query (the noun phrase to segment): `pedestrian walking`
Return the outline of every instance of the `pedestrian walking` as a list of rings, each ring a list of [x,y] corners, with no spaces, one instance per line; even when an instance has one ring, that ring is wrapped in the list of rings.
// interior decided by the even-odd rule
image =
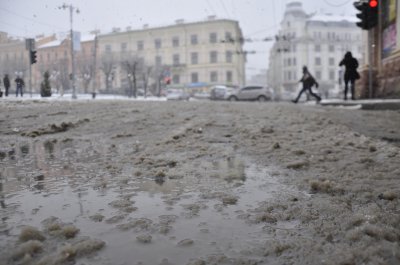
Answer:
[[[349,86],[349,82],[350,83],[351,93],[351,99],[355,101],[355,81],[360,78],[360,76],[357,70],[359,64],[356,58],[353,57],[351,52],[349,51],[348,50],[339,65],[340,66],[345,66],[344,81],[345,83],[344,100],[347,100],[347,94]]]
[[[8,97],[9,90],[10,86],[10,81],[8,75],[9,74],[5,74],[4,78],[3,79],[3,83],[5,90],[5,96]]]
[[[23,89],[25,85],[23,80],[22,78],[18,76],[15,80],[16,86],[16,97],[18,97],[18,96],[19,91],[22,98],[23,94]]]
[[[295,100],[292,100],[293,103],[297,103],[301,96],[304,92],[308,91],[310,95],[311,95],[317,99],[317,102],[321,101],[321,97],[320,97],[312,91],[312,86],[316,86],[317,89],[319,86],[318,82],[315,79],[309,72],[307,67],[305,65],[303,68],[303,75],[300,81],[303,85],[302,89]]]

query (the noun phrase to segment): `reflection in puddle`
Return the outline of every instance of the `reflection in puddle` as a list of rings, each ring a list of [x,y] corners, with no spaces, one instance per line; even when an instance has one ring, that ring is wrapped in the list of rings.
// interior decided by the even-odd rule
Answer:
[[[20,150],[22,155],[22,157],[24,157],[29,154],[29,149],[30,151],[29,145],[25,144],[25,145],[20,146]]]
[[[44,141],[44,148],[47,153],[48,154],[50,159],[54,159],[54,142],[50,141],[46,141],[45,143]]]
[[[132,176],[132,167],[123,165],[124,170],[111,174],[98,164],[109,163],[109,156],[101,156],[103,147],[98,147],[91,144],[79,144],[79,148],[70,142],[65,145],[51,141],[33,143],[22,151],[16,162],[6,161],[7,166],[0,169],[0,199],[1,207],[0,216],[3,221],[0,231],[0,247],[7,249],[7,241],[19,234],[20,225],[30,225],[40,228],[43,220],[52,216],[59,218],[65,222],[73,222],[80,230],[81,234],[106,241],[107,247],[99,253],[95,262],[88,260],[86,264],[115,264],[115,260],[122,264],[131,264],[132,260],[146,264],[160,264],[161,259],[167,259],[174,264],[186,264],[192,258],[199,258],[218,253],[233,257],[241,257],[254,258],[251,253],[252,244],[263,241],[262,225],[250,225],[238,216],[245,213],[249,207],[269,199],[279,186],[278,182],[269,175],[268,170],[235,157],[218,161],[201,161],[190,170],[172,167],[169,175],[149,176]],[[151,244],[144,244],[136,238],[149,238],[151,234]],[[181,170],[194,173],[182,175]],[[76,157],[68,156],[73,151]]]

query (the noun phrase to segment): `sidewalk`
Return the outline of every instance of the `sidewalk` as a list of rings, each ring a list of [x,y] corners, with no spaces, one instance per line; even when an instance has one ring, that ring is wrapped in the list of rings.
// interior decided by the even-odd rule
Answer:
[[[368,110],[400,110],[400,99],[375,99],[353,100],[348,100],[346,101],[338,99],[334,99],[330,100],[322,100],[319,104],[323,106],[333,106],[338,107],[336,106],[351,107],[358,107],[359,109]]]

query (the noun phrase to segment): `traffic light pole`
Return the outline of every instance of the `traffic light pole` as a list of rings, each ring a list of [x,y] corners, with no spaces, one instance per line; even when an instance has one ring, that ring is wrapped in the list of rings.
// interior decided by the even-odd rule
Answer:
[[[33,39],[26,39],[26,49],[28,50],[29,64],[29,84],[30,96],[32,99],[32,64],[37,62],[33,61],[32,54],[32,52],[35,48],[35,40]]]
[[[30,61],[29,68],[29,80],[30,94],[31,99],[32,97],[32,92],[33,94],[32,89],[32,64]],[[31,62],[31,59],[30,60]]]
[[[371,29],[368,35],[369,54],[369,80],[368,84],[369,92],[369,98],[371,99],[373,95],[373,68],[372,64],[373,65],[374,46],[374,33]]]
[[[72,70],[72,90],[73,88],[72,95],[72,99],[77,99],[75,83],[75,65],[74,46],[73,27],[73,8],[71,4],[70,6],[70,25],[71,43],[71,52]]]

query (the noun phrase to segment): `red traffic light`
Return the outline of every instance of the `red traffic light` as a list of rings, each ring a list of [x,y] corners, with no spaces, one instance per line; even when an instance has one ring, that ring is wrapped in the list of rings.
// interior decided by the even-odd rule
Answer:
[[[369,6],[372,8],[376,8],[378,5],[378,1],[376,0],[370,0],[369,2]]]

